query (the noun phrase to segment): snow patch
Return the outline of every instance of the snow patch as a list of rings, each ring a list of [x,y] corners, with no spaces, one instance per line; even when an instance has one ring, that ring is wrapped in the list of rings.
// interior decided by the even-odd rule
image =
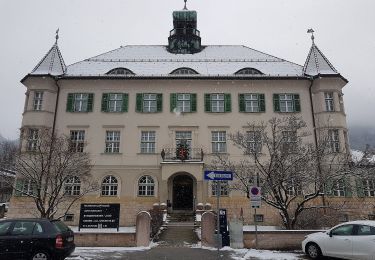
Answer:
[[[117,229],[109,228],[97,229],[93,229],[81,228],[79,231],[77,226],[69,226],[71,230],[75,233],[136,233],[136,228],[135,226],[131,227],[120,227],[118,232]]]

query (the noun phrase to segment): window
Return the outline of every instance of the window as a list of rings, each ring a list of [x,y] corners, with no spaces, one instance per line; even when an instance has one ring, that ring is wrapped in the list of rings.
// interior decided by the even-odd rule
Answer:
[[[74,220],[74,214],[65,214],[64,217],[64,222],[73,222]]]
[[[228,181],[220,181],[220,196],[229,196],[229,188]],[[211,187],[212,195],[213,196],[217,196],[217,181],[212,181]]]
[[[67,111],[70,112],[92,112],[93,102],[93,94],[89,93],[69,93],[68,96],[67,107]]]
[[[264,215],[260,214],[254,214],[254,222],[264,222]]]
[[[34,236],[36,234],[40,234],[44,233],[44,232],[43,228],[41,224],[36,222],[34,227],[33,232]]]
[[[375,227],[364,225],[358,225],[358,228],[357,235],[364,236],[375,235]]]
[[[156,135],[155,131],[142,131],[141,134],[141,153],[147,154],[148,153],[155,153],[155,145]]]
[[[286,194],[290,196],[297,196],[302,195],[302,188],[300,182],[296,181],[293,177],[287,184],[287,187]]]
[[[191,148],[192,140],[192,132],[190,131],[176,131],[176,146],[177,146],[183,142],[187,142],[186,143],[190,149]]]
[[[262,75],[263,73],[256,69],[252,68],[246,68],[242,69],[236,72],[235,75]]]
[[[106,144],[105,153],[119,153],[120,143],[120,131],[107,131],[106,134]]]
[[[43,92],[41,91],[37,91],[35,92],[34,92],[33,109],[37,111],[38,111],[42,110],[43,94]]]
[[[118,183],[117,179],[113,176],[109,175],[111,176],[106,176],[103,180],[101,190],[101,195],[104,196],[117,196],[118,188]]]
[[[135,75],[131,70],[124,68],[116,68],[114,69],[113,69],[106,73],[108,75]]]
[[[259,112],[265,112],[265,95],[263,94],[252,94],[248,93],[250,94],[239,94],[239,111],[242,112],[248,112],[252,113]]]
[[[205,94],[205,111],[208,112],[218,113],[227,112],[231,112],[231,94]]]
[[[366,179],[368,180],[362,180],[362,181],[364,196],[369,197],[375,197],[375,180],[371,179]]]
[[[274,107],[274,111],[277,112],[299,112],[301,111],[300,104],[300,99],[299,94],[275,94],[273,95]]]
[[[346,195],[346,191],[345,193],[346,188],[345,185],[345,181],[343,180],[339,180],[335,182],[333,186],[333,195],[339,197],[345,197]]]
[[[35,227],[35,222],[21,221],[16,221],[15,225],[14,226],[12,232],[11,230],[11,235],[30,235],[33,233],[34,225]]]
[[[153,178],[150,176],[144,176],[140,178],[138,184],[138,196],[154,196],[155,190],[155,184]]]
[[[172,93],[170,97],[170,111],[173,112],[184,112],[182,113],[196,112],[197,106],[196,102],[197,98],[197,94],[181,93]]]
[[[5,235],[8,231],[12,223],[13,222],[7,221],[1,221],[0,224],[0,236],[3,235]]]
[[[352,235],[353,227],[353,225],[343,225],[341,226],[340,226],[332,230],[332,235],[337,236],[348,236]]]
[[[28,151],[36,151],[37,149],[39,137],[39,130],[37,129],[29,129],[28,131],[27,148]]]
[[[102,96],[102,112],[127,112],[128,108],[128,94],[118,93],[104,93]]]
[[[148,93],[150,94],[137,94],[136,109],[137,112],[151,113],[160,112],[162,111],[162,94],[154,94]]]
[[[178,69],[177,69],[171,72],[170,74],[175,75],[191,75],[200,74],[194,70],[190,68],[180,68]]]
[[[224,131],[213,131],[212,134],[212,153],[226,153],[226,132]]]
[[[66,180],[64,190],[65,195],[70,196],[79,196],[80,194],[81,187],[81,183],[79,177],[75,176],[73,177],[71,177]]]
[[[295,131],[282,131],[282,147],[284,152],[286,152],[290,153],[294,152],[297,146],[297,132]]]
[[[72,151],[77,152],[83,152],[84,150],[85,130],[71,130],[70,133],[71,147]]]
[[[254,153],[260,153],[262,148],[261,136],[261,132],[259,131],[247,131],[247,149],[249,154]]]
[[[34,194],[36,186],[35,185],[31,180],[27,179],[18,179],[16,182],[15,196],[29,196]]]
[[[326,92],[324,93],[325,103],[326,111],[330,112],[334,111],[334,105],[333,92]]]
[[[337,129],[331,129],[329,130],[328,131],[328,147],[330,151],[330,152],[335,153],[341,152],[340,151],[339,132],[339,130]]]

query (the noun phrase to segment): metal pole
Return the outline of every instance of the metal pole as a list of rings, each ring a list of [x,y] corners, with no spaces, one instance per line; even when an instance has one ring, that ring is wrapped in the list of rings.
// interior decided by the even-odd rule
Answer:
[[[258,247],[258,236],[257,232],[258,234],[257,230],[258,232],[257,223],[257,217],[256,219],[257,212],[257,208],[254,208],[255,210],[254,220],[255,224],[255,249],[259,248]]]
[[[221,185],[221,181],[217,181],[216,189],[217,195],[217,258],[219,259],[220,241],[219,242],[220,226],[219,216],[220,206],[220,201]]]

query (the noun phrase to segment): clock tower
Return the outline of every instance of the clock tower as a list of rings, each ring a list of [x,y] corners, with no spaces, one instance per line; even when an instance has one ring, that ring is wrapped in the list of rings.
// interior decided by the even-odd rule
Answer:
[[[170,35],[168,39],[169,43],[168,48],[169,52],[177,54],[193,54],[202,51],[200,32],[197,28],[197,11],[191,11],[186,8],[186,0],[185,1],[185,6],[183,10],[173,12],[173,21],[174,29],[170,31]]]

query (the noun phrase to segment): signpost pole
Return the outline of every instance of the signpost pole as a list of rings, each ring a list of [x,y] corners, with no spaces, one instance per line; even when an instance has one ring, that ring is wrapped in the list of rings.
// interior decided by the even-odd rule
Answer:
[[[221,181],[217,181],[216,189],[217,197],[217,258],[219,259],[220,241],[220,223],[219,219],[220,203],[221,183]]]
[[[255,227],[255,248],[257,251],[258,247],[258,236],[257,232],[258,234],[257,230],[258,232],[257,225],[257,217],[256,219],[257,212],[257,208],[253,208],[255,209],[254,217]]]

